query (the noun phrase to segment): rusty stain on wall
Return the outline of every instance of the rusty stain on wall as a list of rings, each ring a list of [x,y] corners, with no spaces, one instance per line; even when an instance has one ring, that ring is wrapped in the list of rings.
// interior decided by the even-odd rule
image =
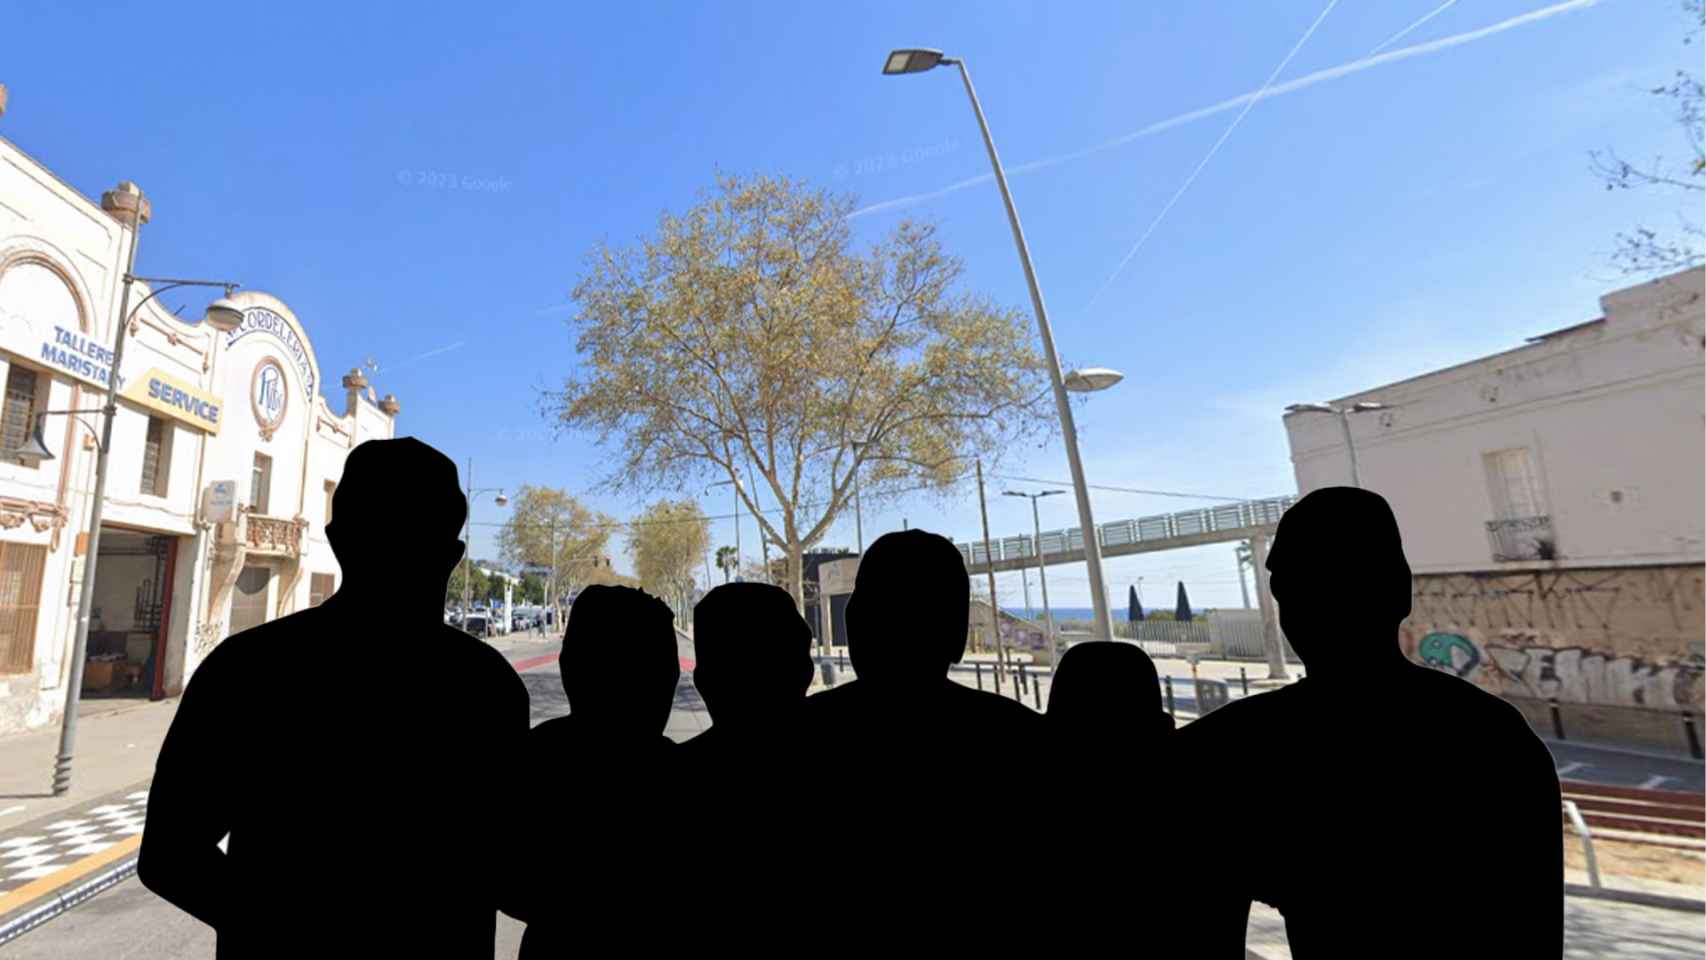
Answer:
[[[1411,615],[1399,637],[1406,657],[1426,666],[1449,671],[1493,693],[1577,703],[1675,709],[1706,707],[1706,627],[1701,612],[1706,603],[1706,569],[1696,566],[1415,576]]]

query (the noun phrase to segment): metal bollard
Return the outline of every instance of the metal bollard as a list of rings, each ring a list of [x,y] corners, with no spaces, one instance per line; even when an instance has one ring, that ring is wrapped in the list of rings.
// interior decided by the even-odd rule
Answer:
[[[1003,681],[1001,666],[998,661],[992,668],[992,672],[994,680],[994,692],[998,695],[1002,695],[1002,679]]]
[[[1685,731],[1691,755],[1696,759],[1703,759],[1703,754],[1701,740],[1693,712],[1683,712],[1683,718]]]
[[[1549,701],[1550,712],[1556,738],[1561,741],[1567,739],[1562,722],[1558,700],[1554,699]]]
[[[1029,686],[1029,679],[1026,664],[1020,663],[1018,673],[1018,680],[1020,692],[1028,692]]]
[[[1246,668],[1240,666],[1240,676],[1242,688],[1242,693],[1245,697],[1249,695],[1249,688]]]
[[[1170,716],[1175,716],[1175,701],[1171,676],[1163,677],[1164,682],[1167,710]]]
[[[839,667],[844,670],[846,666],[846,653],[844,649],[841,652],[837,654],[838,662]]]
[[[822,663],[822,676],[823,682],[826,687],[833,687],[837,684],[836,668],[834,662],[826,658]]]
[[[983,691],[983,676],[980,662],[976,662],[974,666],[976,677],[976,686],[979,691]]]
[[[1035,708],[1039,713],[1043,712],[1043,706],[1041,696],[1040,683],[1033,681],[1032,686],[1033,696]]]

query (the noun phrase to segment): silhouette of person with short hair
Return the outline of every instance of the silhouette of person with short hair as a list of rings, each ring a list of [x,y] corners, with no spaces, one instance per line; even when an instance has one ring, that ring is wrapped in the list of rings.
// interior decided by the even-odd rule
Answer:
[[[1064,657],[1051,683],[1046,719],[1052,744],[1074,750],[1117,751],[1141,751],[1144,746],[1157,746],[1159,741],[1174,730],[1174,718],[1162,708],[1162,692],[1158,673],[1152,659],[1137,644],[1114,641],[1092,641],[1075,644]]]
[[[1163,709],[1160,681],[1153,660],[1135,643],[1100,640],[1077,643],[1063,656],[1050,685],[1046,722],[1048,737],[1047,755],[1062,813],[1054,828],[1051,874],[1071,881],[1072,920],[1059,928],[1062,952],[1074,952],[1128,939],[1139,929],[1147,955],[1168,956],[1185,945],[1174,919],[1151,911],[1166,894],[1176,853],[1170,849],[1166,817],[1179,811],[1168,750],[1174,729],[1174,718]]]
[[[497,898],[479,878],[493,875],[499,811],[494,804],[529,726],[529,699],[524,684],[502,654],[442,621],[447,578],[464,551],[459,535],[467,505],[452,461],[414,438],[362,442],[348,456],[326,533],[343,572],[339,590],[322,604],[229,637],[211,651],[190,680],[158,757],[138,866],[139,880],[161,897],[216,929],[218,957],[319,955],[493,957]],[[336,903],[337,922],[304,917],[302,904],[329,891]],[[381,884],[357,883],[355,875],[371,869],[385,874]]]
[[[585,588],[570,607],[559,663],[570,714],[540,723],[526,737],[522,799],[562,812],[557,832],[511,843],[513,864],[505,880],[502,910],[527,924],[518,954],[524,960],[567,956],[572,952],[601,952],[617,943],[611,936],[633,937],[632,920],[660,895],[675,832],[671,807],[676,748],[665,735],[681,671],[672,611],[661,601],[634,588],[598,585]]]
[[[806,731],[815,749],[802,766],[810,784],[800,798],[823,815],[835,810],[833,853],[822,874],[845,879],[835,883],[837,905],[853,918],[856,936],[868,942],[921,948],[974,938],[979,948],[1010,941],[1016,930],[982,926],[970,931],[944,914],[956,904],[984,905],[1022,886],[1011,865],[1015,849],[1003,826],[1036,827],[1037,749],[1041,745],[1042,717],[1023,704],[957,683],[949,677],[950,666],[962,660],[967,645],[970,582],[962,556],[946,538],[917,529],[880,536],[862,557],[845,614],[854,681],[809,697],[805,705]]]
[[[683,744],[683,752],[696,762],[720,766],[747,766],[754,762],[769,765],[765,754],[782,747],[798,721],[794,714],[802,704],[813,677],[812,634],[787,592],[771,584],[729,583],[712,589],[694,608],[695,667],[692,680],[713,721],[712,727]]]
[[[1347,956],[1561,956],[1563,940],[1563,859],[1559,785],[1552,756],[1515,707],[1462,679],[1410,663],[1399,648],[1399,625],[1411,611],[1411,575],[1394,515],[1383,497],[1364,489],[1337,487],[1310,492],[1283,514],[1266,564],[1282,628],[1308,671],[1288,687],[1235,701],[1181,728],[1175,739],[1182,778],[1196,786],[1202,821],[1216,826],[1196,841],[1194,879],[1176,886],[1172,913],[1216,940],[1199,942],[1203,956],[1240,956],[1250,901],[1266,902],[1284,914],[1291,953],[1301,959]]]
[[[800,860],[811,848],[806,808],[797,793],[798,767],[805,761],[798,717],[813,677],[812,634],[787,591],[765,583],[739,582],[714,587],[694,608],[694,683],[714,725],[680,746],[692,803],[691,850],[708,877],[740,877],[738,883],[705,883],[686,904],[698,949],[711,953],[726,946],[744,953],[797,948],[809,931],[810,904],[800,896]],[[749,904],[765,904],[767,917],[755,924]]]

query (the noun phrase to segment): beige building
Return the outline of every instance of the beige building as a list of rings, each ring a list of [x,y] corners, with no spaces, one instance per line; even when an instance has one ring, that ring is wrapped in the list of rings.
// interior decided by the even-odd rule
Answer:
[[[378,400],[357,372],[343,378],[337,408],[322,398],[323,374],[303,323],[282,300],[260,292],[239,292],[243,323],[228,334],[174,317],[157,298],[133,312],[118,380],[121,392],[109,459],[106,501],[98,550],[84,697],[158,698],[178,693],[202,656],[229,634],[319,602],[336,588],[339,570],[324,536],[331,494],[349,450],[360,441],[394,436],[395,399]],[[37,413],[99,408],[108,381],[130,231],[124,209],[136,207],[139,195],[129,183],[95,203],[7,141],[0,142],[0,452],[17,449],[31,438]],[[0,453],[0,733],[55,724],[63,713],[86,551],[99,416],[45,417],[44,444],[54,457],[36,464]],[[132,310],[150,291],[138,282],[132,290]]]
[[[1298,411],[1285,416],[1299,492],[1350,483],[1351,448],[1362,485],[1384,495],[1396,511],[1415,578],[1413,612],[1400,639],[1411,658],[1461,676],[1516,702],[1542,731],[1572,738],[1638,741],[1697,751],[1706,650],[1702,603],[1706,572],[1706,343],[1703,270],[1695,269],[1602,296],[1602,317],[1532,338],[1523,347],[1335,400],[1334,409],[1370,401],[1386,408],[1340,415]]]

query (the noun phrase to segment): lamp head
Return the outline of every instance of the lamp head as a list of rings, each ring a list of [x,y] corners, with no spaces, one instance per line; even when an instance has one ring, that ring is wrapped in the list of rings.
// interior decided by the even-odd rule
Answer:
[[[227,333],[240,328],[244,318],[243,308],[230,299],[229,290],[225,296],[211,302],[205,312],[204,321],[208,326],[217,331]]]
[[[20,447],[5,451],[5,456],[33,466],[47,460],[56,459],[46,447],[43,434],[45,415],[37,415],[31,437]]]
[[[890,52],[883,68],[884,75],[895,75],[922,72],[934,68],[942,62],[944,57],[941,51],[929,49],[903,49]]]
[[[1079,393],[1089,393],[1106,389],[1123,380],[1123,373],[1107,368],[1092,367],[1072,370],[1063,376],[1063,385],[1066,390]]]

